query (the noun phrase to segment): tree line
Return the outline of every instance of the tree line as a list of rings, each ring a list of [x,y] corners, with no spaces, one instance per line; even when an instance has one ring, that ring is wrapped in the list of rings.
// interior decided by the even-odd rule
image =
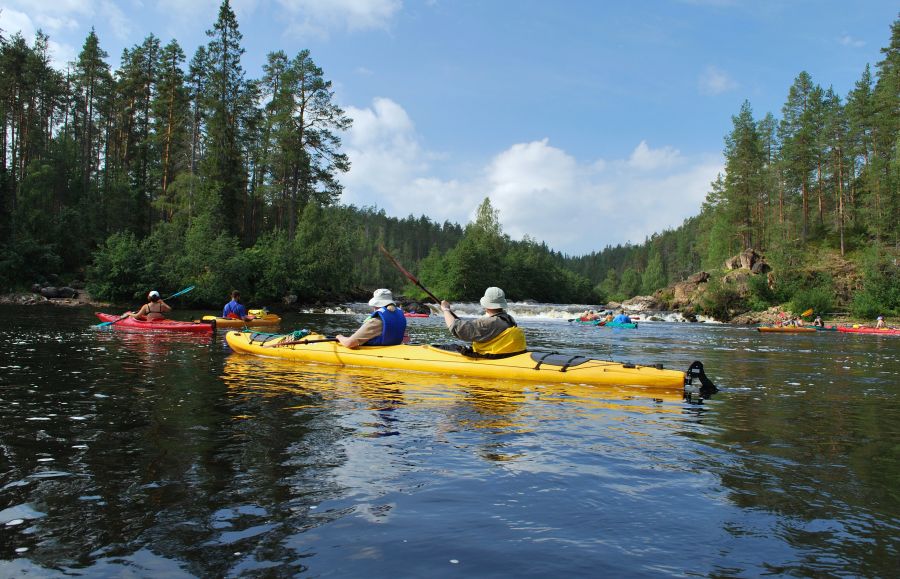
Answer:
[[[756,119],[748,101],[733,118],[733,129],[725,138],[725,171],[712,185],[701,213],[678,228],[655,234],[641,244],[610,247],[582,256],[562,255],[535,239],[512,240],[502,232],[498,213],[485,198],[472,224],[435,223],[426,217],[393,218],[374,208],[340,205],[341,175],[351,167],[339,137],[353,121],[334,101],[332,86],[306,49],[292,56],[280,51],[269,53],[260,78],[248,79],[241,65],[241,32],[228,0],[224,1],[203,45],[188,59],[175,39],[164,44],[154,34],[122,52],[118,69],[112,70],[95,31],[89,33],[76,60],[62,72],[51,67],[47,36],[39,31],[31,45],[19,34],[0,34],[0,147],[0,287],[9,290],[58,275],[84,279],[97,298],[132,299],[152,287],[199,286],[190,298],[198,303],[217,303],[235,286],[251,299],[270,302],[294,295],[300,301],[346,299],[389,284],[421,298],[425,295],[382,259],[376,248],[382,243],[435,291],[450,299],[476,299],[487,285],[501,285],[512,298],[556,302],[604,303],[654,291],[701,269],[714,270],[728,257],[749,246],[763,252],[781,274],[795,276],[777,295],[760,290],[758,304],[792,298],[788,293],[810,285],[810,275],[801,275],[811,256],[829,248],[863,265],[867,281],[872,308],[887,301],[900,312],[900,302],[882,289],[896,282],[900,169],[900,24],[893,22],[890,41],[874,70],[867,66],[853,90],[843,98],[802,71],[789,89],[780,120],[770,113]],[[817,276],[813,285],[827,286],[827,276]]]

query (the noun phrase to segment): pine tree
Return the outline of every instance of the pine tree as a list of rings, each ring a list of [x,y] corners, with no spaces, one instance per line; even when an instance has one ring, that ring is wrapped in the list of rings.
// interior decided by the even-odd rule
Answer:
[[[810,177],[815,165],[815,113],[816,107],[815,98],[819,88],[813,84],[810,74],[802,71],[790,88],[787,101],[782,109],[783,116],[779,129],[779,137],[782,142],[782,159],[786,190],[799,195],[801,200],[801,240],[806,241],[809,230],[809,213]]]
[[[206,114],[206,148],[202,164],[204,178],[208,179],[210,188],[218,195],[222,215],[221,220],[228,232],[239,237],[242,232],[243,215],[247,178],[241,150],[242,135],[240,122],[246,105],[245,95],[247,88],[240,59],[244,51],[240,44],[242,38],[235,15],[230,6],[229,0],[224,0],[220,7],[217,20],[207,34],[210,39],[206,49],[206,64],[209,70],[208,83],[202,101]]]

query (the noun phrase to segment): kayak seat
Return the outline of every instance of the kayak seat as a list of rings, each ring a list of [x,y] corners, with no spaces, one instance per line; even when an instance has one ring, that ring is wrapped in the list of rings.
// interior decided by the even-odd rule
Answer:
[[[249,339],[249,343],[252,344],[256,343],[259,344],[264,344],[274,339],[283,337],[279,334],[266,333],[262,333],[252,332]]]
[[[475,352],[471,347],[463,345],[453,344],[430,344],[432,348],[458,353],[466,357],[477,359],[501,359],[520,355],[526,352],[525,350],[511,353],[495,354],[483,354]]]
[[[532,352],[531,357],[536,363],[534,369],[539,370],[542,365],[559,366],[561,372],[565,372],[568,368],[580,365],[590,360],[589,358],[578,355],[561,354],[556,352]]]

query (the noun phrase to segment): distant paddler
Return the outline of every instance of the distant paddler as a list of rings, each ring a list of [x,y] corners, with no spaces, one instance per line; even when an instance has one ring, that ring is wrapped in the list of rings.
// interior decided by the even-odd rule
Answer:
[[[223,309],[222,317],[228,319],[238,319],[246,322],[254,319],[256,317],[249,314],[246,307],[240,302],[241,292],[235,289],[231,293],[231,301],[226,304]]]

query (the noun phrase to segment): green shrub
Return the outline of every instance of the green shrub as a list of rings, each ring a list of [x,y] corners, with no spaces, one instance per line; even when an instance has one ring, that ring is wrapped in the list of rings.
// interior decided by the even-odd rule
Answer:
[[[834,304],[834,291],[832,286],[823,286],[821,287],[813,287],[801,289],[796,292],[792,298],[790,308],[794,313],[798,314],[811,308],[816,314],[823,314],[833,310]]]
[[[875,250],[866,255],[864,270],[863,289],[855,295],[850,309],[857,317],[875,317],[879,315],[900,313],[900,267],[887,256]]]
[[[112,234],[95,253],[93,264],[87,269],[87,289],[94,297],[105,300],[114,300],[131,299],[146,292],[148,287],[144,267],[147,262],[141,242],[131,232]]]
[[[774,293],[769,286],[766,275],[753,275],[748,279],[749,294],[747,301],[748,307],[754,311],[761,311],[766,309],[777,302]]]
[[[747,306],[744,300],[736,290],[730,287],[723,285],[719,280],[709,281],[707,289],[700,302],[698,309],[699,313],[721,321],[729,321],[736,313],[747,310]]]

